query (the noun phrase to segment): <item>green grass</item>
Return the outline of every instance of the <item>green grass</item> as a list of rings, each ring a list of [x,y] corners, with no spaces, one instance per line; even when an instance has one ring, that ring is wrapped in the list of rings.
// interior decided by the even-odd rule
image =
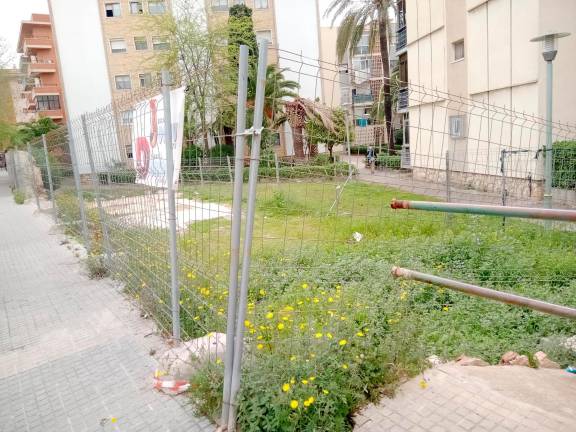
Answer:
[[[389,209],[391,199],[431,199],[375,185],[351,182],[342,190],[342,182],[300,181],[278,184],[272,181],[258,184],[246,336],[246,349],[238,421],[243,431],[338,431],[351,429],[351,415],[360,405],[379,396],[382,388],[391,393],[402,377],[414,375],[425,368],[425,357],[434,354],[449,360],[464,352],[494,363],[509,349],[528,355],[550,344],[551,339],[576,334],[575,322],[408,281],[394,280],[390,275],[391,266],[397,265],[569,306],[576,307],[576,233],[557,230],[547,231],[539,224],[509,218],[503,228],[502,219]],[[230,231],[230,220],[224,217],[192,224],[179,238],[180,278],[182,283],[183,333],[193,338],[214,331],[225,332]],[[126,288],[164,328],[170,330],[168,244],[165,230],[129,229],[119,227],[110,231],[116,256],[113,275],[124,282]],[[209,363],[193,377],[193,396],[203,414],[218,416],[222,390],[222,364]],[[232,185],[226,182],[182,187],[185,197],[229,205],[232,201]],[[356,231],[364,236],[359,243],[351,238]],[[565,357],[557,359],[564,363],[572,360]]]

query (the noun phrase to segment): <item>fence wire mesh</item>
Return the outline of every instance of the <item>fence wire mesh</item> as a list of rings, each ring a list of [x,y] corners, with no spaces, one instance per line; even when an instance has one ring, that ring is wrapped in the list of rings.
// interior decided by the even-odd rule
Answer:
[[[350,410],[406,377],[424,371],[429,355],[449,360],[465,352],[495,362],[504,351],[532,352],[551,338],[575,333],[576,325],[568,320],[474,298],[412,281],[393,279],[389,271],[393,264],[576,308],[576,268],[573,225],[556,223],[551,228],[539,223],[471,215],[452,215],[390,209],[391,199],[515,205],[541,207],[544,194],[544,158],[553,157],[553,204],[560,208],[576,208],[576,156],[570,142],[576,140],[576,126],[552,123],[554,148],[544,152],[546,120],[478,99],[469,99],[406,83],[394,84],[389,94],[383,94],[383,79],[352,71],[343,73],[337,66],[277,49],[277,58],[294,63],[289,72],[298,80],[312,77],[319,97],[286,98],[266,93],[262,154],[259,163],[247,313],[245,322],[244,358],[237,419],[241,430],[305,430],[308,423],[323,431],[348,428]],[[112,276],[168,336],[172,325],[167,187],[136,184],[139,166],[134,161],[134,139],[151,112],[141,103],[160,91],[156,88],[127,95],[125,99],[46,135],[46,153],[42,140],[31,143],[31,153],[42,179],[39,191],[53,201],[57,220],[66,233],[87,244],[89,273]],[[195,145],[204,139],[193,138],[184,147],[176,199],[181,338],[188,340],[226,332],[234,172],[236,164],[243,164],[245,203],[250,158],[236,159],[233,152],[234,130],[216,126],[197,134],[209,138],[211,150]],[[223,376],[222,343],[209,344],[211,362],[198,364],[194,396],[202,411],[216,419],[220,414]],[[403,105],[390,124],[377,112],[387,98]],[[351,82],[372,86],[368,105],[351,92]],[[80,189],[74,183],[70,145],[75,145]],[[356,115],[362,103],[377,113],[372,116]],[[321,95],[321,89],[332,88],[329,99]],[[226,102],[214,109],[231,109]]]

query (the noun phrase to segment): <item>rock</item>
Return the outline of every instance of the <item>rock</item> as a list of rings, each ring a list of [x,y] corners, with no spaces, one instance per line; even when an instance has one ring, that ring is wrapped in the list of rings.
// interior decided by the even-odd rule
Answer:
[[[516,358],[511,361],[510,360],[510,365],[514,365],[521,366],[529,367],[529,358],[525,355],[518,355]]]
[[[465,356],[467,355],[462,355],[456,360],[456,364],[460,365],[461,366],[488,366],[489,364],[483,360],[478,358],[471,357]]]
[[[208,335],[187,342],[183,342],[169,349],[159,357],[159,364],[160,372],[164,375],[168,375],[177,379],[188,379],[200,366],[209,361],[221,361],[224,356],[226,348],[226,335],[221,333],[209,333]]]
[[[437,356],[436,355],[432,355],[427,358],[427,362],[433,367],[442,364],[442,360]]]
[[[499,364],[502,365],[509,365],[513,361],[519,356],[519,354],[513,351],[509,351],[504,354],[501,358]]]
[[[549,359],[547,355],[542,351],[538,351],[540,352],[535,353],[534,357],[537,365],[540,369],[541,368],[560,369],[560,365],[557,363]]]

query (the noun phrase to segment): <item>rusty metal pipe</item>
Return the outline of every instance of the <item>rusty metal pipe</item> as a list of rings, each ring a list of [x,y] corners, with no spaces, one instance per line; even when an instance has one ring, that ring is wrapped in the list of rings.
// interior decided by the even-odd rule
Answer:
[[[429,211],[436,211],[452,213],[474,214],[491,216],[510,217],[538,219],[562,221],[576,222],[576,210],[570,210],[539,208],[486,205],[420,201],[397,200],[395,198],[391,203],[391,209],[405,209]]]
[[[447,288],[467,294],[518,306],[525,307],[545,313],[558,316],[576,319],[576,309],[529,298],[482,287],[433,275],[394,266],[392,269],[392,275],[396,278],[401,278],[413,280]]]

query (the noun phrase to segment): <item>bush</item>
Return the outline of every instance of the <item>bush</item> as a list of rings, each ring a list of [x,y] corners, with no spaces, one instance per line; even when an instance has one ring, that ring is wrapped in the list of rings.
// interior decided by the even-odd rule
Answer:
[[[197,166],[197,162],[198,158],[203,158],[203,149],[195,145],[189,145],[183,149],[182,154],[182,167],[189,166]]]
[[[576,188],[576,141],[561,141],[553,144],[553,187],[567,189],[572,189]]]
[[[218,145],[210,150],[209,157],[216,158],[224,158],[228,156],[233,156],[234,154],[234,146],[228,145]]]
[[[397,155],[389,155],[385,154],[383,155],[379,155],[376,160],[376,165],[383,168],[394,169],[401,169],[401,156]]]
[[[403,143],[403,130],[401,129],[396,129],[394,132],[394,143],[396,148],[401,148]]]
[[[99,173],[99,178],[100,184],[107,184],[109,183],[114,184],[131,183],[135,183],[137,175],[136,170],[125,168],[119,167],[108,171]]]
[[[24,203],[26,199],[26,193],[23,191],[19,189],[15,189],[13,192],[13,198],[15,203],[19,205],[25,204]]]

